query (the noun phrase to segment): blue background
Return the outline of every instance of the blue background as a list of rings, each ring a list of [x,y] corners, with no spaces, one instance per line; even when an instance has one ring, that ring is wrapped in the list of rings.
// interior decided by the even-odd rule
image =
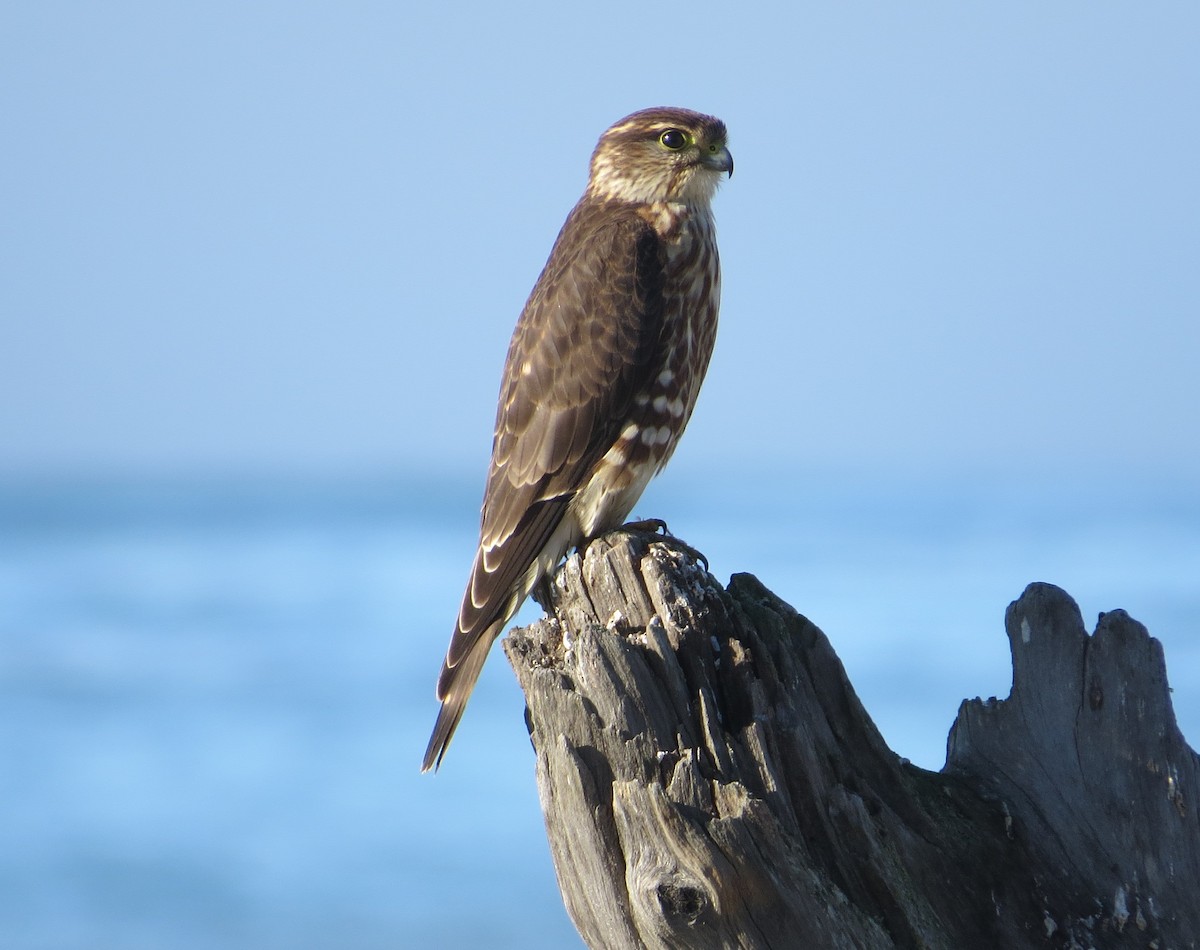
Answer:
[[[584,5],[148,4],[10,3],[0,15],[0,593],[0,943],[17,947],[563,947],[577,943],[552,881],[517,688],[501,657],[494,658],[440,775],[415,773],[435,711],[431,690],[471,556],[501,360],[516,316],[585,177],[588,153],[606,125],[641,106],[676,103],[723,117],[738,170],[716,199],[726,289],[716,356],[687,439],[635,513],[660,517],[709,556],[717,576],[750,570],[829,633],[866,705],[897,752],[934,769],[961,698],[1007,694],[1010,677],[1002,609],[1033,579],[1059,583],[1078,598],[1089,626],[1098,611],[1124,606],[1164,642],[1180,725],[1192,742],[1200,731],[1199,321],[1200,12],[1191,4],[824,5]]]

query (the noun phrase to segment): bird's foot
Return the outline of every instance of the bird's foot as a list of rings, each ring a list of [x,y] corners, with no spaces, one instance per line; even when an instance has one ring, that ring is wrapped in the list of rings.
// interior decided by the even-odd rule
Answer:
[[[609,533],[618,532],[645,534],[651,534],[665,538],[674,538],[669,530],[665,521],[661,519],[644,519],[627,522],[618,527],[609,529],[598,534],[583,538],[576,547],[576,551],[583,557],[592,542]]]
[[[651,518],[627,522],[621,526],[620,530],[642,533],[660,534],[664,537],[674,537],[663,519]]]

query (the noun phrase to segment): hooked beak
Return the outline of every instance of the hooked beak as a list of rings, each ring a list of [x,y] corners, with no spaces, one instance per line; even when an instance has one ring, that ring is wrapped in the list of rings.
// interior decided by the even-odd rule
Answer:
[[[732,155],[726,146],[712,146],[704,154],[700,161],[705,167],[717,171],[726,172],[731,179],[734,168],[734,163]]]

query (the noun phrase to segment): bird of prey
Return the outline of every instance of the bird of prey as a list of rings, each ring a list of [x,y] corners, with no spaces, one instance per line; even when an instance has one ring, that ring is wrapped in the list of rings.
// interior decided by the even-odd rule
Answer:
[[[603,133],[592,155],[587,190],[569,215],[517,322],[504,367],[477,552],[436,690],[441,706],[421,771],[440,765],[490,648],[524,600],[571,548],[622,524],[649,481],[668,461],[691,415],[715,343],[721,278],[710,202],[723,176],[734,171],[721,120],[685,109],[659,107],[630,114]]]

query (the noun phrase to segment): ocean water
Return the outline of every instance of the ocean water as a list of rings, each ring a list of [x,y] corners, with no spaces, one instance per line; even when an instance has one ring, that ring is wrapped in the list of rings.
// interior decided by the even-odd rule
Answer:
[[[557,948],[582,946],[561,905],[544,837],[519,691],[499,650],[491,661],[440,774],[421,776],[417,769],[436,709],[431,691],[474,545],[479,485],[399,477],[370,480],[11,480],[0,485],[0,946],[7,948]],[[670,473],[651,488],[636,514],[667,517],[674,532],[705,552],[717,577],[748,570],[826,630],[867,708],[894,750],[927,768],[941,767],[947,730],[963,697],[1006,695],[1012,679],[1002,613],[1031,580],[1056,582],[1076,598],[1090,627],[1099,611],[1124,607],[1164,643],[1179,725],[1194,747],[1200,737],[1200,500],[1183,486],[878,482],[783,475],[749,493],[737,472],[690,483]]]

